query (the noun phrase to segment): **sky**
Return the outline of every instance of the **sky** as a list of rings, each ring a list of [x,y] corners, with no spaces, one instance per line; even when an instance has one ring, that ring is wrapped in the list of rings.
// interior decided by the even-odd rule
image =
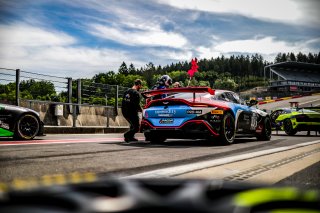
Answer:
[[[221,56],[261,54],[265,60],[272,62],[277,54],[291,52],[296,53],[301,52],[305,54],[320,52],[320,0],[22,0],[0,0],[0,68],[18,69],[61,77],[84,78],[91,78],[96,74],[114,70],[116,73],[123,60],[128,66],[132,63],[137,69],[151,62],[156,66],[163,66],[181,61],[191,61],[195,56],[199,59],[209,59]]]

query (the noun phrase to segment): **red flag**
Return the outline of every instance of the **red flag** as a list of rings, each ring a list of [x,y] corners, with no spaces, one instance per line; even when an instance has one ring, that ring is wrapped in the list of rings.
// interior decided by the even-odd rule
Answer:
[[[194,59],[192,59],[191,64],[191,68],[192,69],[188,70],[188,73],[191,79],[194,75],[194,73],[198,71],[197,58]]]

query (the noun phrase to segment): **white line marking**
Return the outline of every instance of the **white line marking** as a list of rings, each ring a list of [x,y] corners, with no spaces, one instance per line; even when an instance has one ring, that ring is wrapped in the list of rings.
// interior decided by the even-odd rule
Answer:
[[[222,165],[235,162],[254,158],[279,152],[281,152],[310,145],[320,143],[320,140],[315,140],[317,141],[313,141],[295,145],[284,147],[282,147],[266,150],[235,156],[219,159],[190,164],[186,165],[178,166],[162,169],[150,171],[128,176],[122,177],[123,178],[161,178],[174,176],[203,169]]]
[[[122,138],[97,138],[95,139],[60,139],[44,140],[40,140],[20,141],[0,141],[0,146],[5,146],[24,145],[40,145],[57,144],[61,144],[80,143],[92,143],[97,142],[95,143],[104,142],[111,142],[118,141],[120,142],[125,140]],[[140,140],[144,140],[144,138],[139,137],[136,139]]]
[[[320,101],[320,99],[316,99],[318,100],[313,100],[302,103],[299,103],[299,105],[303,105],[313,102]]]

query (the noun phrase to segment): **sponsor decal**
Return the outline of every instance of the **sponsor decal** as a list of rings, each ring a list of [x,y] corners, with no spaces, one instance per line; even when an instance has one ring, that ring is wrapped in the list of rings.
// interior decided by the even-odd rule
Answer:
[[[157,110],[156,109],[155,114],[157,114],[157,116],[162,117],[172,117],[176,114],[176,110],[172,109],[168,110]]]
[[[162,124],[172,124],[174,120],[175,119],[169,118],[163,118],[165,119],[160,119],[159,123]]]
[[[168,110],[157,110],[156,109],[155,114],[176,114],[176,110],[172,109]]]
[[[212,115],[210,120],[208,120],[212,123],[221,123],[222,117],[221,115]]]
[[[0,127],[5,129],[9,129],[10,128],[9,125],[10,124],[4,123],[0,120]]]
[[[174,115],[170,114],[158,114],[159,117],[172,117]]]
[[[202,114],[202,110],[187,110],[186,113],[189,114]]]
[[[256,113],[253,113],[252,117],[251,118],[251,123],[250,128],[251,130],[255,130],[258,124],[257,119],[258,121],[258,117]]]
[[[223,114],[223,110],[211,110],[211,114]]]
[[[290,86],[290,91],[298,91],[298,87],[296,86]]]

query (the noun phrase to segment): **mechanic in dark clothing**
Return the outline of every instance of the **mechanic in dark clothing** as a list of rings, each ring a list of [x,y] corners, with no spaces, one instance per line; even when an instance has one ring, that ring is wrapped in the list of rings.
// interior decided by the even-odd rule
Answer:
[[[135,141],[139,141],[133,136],[139,131],[139,121],[138,112],[142,112],[142,109],[140,105],[140,95],[138,91],[139,91],[142,86],[142,83],[140,79],[136,79],[132,88],[127,90],[123,95],[122,106],[122,113],[125,118],[129,123],[130,125],[130,130],[125,133],[124,134],[124,138],[125,142]]]

